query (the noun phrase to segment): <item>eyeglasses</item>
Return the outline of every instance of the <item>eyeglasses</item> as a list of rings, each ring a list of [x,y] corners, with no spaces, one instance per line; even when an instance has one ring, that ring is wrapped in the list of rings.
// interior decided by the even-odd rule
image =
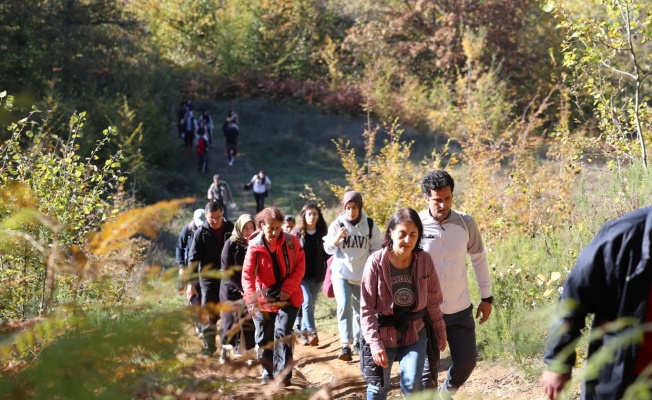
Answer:
[[[221,220],[221,218],[217,218],[207,217],[207,219],[206,217],[207,221],[211,221],[215,222]]]

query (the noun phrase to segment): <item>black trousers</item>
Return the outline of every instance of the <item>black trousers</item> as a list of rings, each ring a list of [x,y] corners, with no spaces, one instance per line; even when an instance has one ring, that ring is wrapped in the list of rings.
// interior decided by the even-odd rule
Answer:
[[[262,356],[258,355],[262,366],[262,375],[263,379],[269,379],[283,375],[283,379],[290,379],[292,376],[292,370],[294,362],[293,357],[293,344],[294,338],[292,334],[293,326],[298,310],[298,308],[288,304],[276,313],[263,312],[264,318],[262,321],[254,320],[256,331],[255,335],[256,341],[262,352]]]

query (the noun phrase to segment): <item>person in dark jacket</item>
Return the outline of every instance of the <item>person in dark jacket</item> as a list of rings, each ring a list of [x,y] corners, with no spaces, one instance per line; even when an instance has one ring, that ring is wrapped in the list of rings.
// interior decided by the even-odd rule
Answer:
[[[217,351],[216,344],[216,323],[220,316],[215,306],[219,303],[221,254],[226,240],[232,233],[234,225],[223,217],[224,204],[219,202],[208,202],[205,208],[206,222],[198,229],[193,238],[189,254],[189,264],[188,271],[190,275],[186,290],[186,296],[189,302],[199,295],[195,287],[198,281],[201,289],[201,305],[203,314],[201,323],[204,345],[202,351],[203,356],[210,357]],[[199,280],[192,276],[199,271]]]
[[[175,254],[179,269],[179,290],[183,291],[183,286],[182,286],[184,270],[188,265],[188,260],[190,247],[194,233],[205,221],[204,209],[196,209],[193,214],[193,220],[184,226],[179,236],[177,241]]]
[[[323,247],[323,237],[328,233],[328,226],[317,204],[309,203],[304,205],[300,213],[297,229],[294,233],[299,239],[305,253],[306,265],[305,275],[301,282],[304,299],[301,309],[302,315],[299,329],[300,333],[299,341],[304,345],[317,346],[319,341],[314,312],[318,294],[325,276],[327,255]]]
[[[390,384],[390,378],[393,361],[398,361],[400,365],[400,380],[402,393],[407,394],[422,390],[422,375],[428,348],[438,348],[441,352],[445,348],[447,339],[445,325],[440,307],[443,301],[442,292],[432,258],[419,247],[423,234],[423,227],[418,213],[410,208],[403,208],[393,213],[382,240],[382,249],[373,253],[367,260],[363,272],[361,288],[361,333],[364,339],[361,343],[361,369],[367,384],[367,400],[386,400]],[[439,357],[437,353],[432,363],[437,364]]]
[[[250,214],[242,214],[236,222],[232,235],[225,243],[221,257],[221,264],[224,275],[221,281],[220,292],[220,301],[224,309],[222,316],[222,335],[221,339],[222,349],[220,356],[220,362],[227,362],[231,349],[236,348],[241,355],[255,347],[255,340],[254,336],[255,328],[250,318],[241,318],[244,307],[242,282],[242,268],[248,246],[248,239],[255,230],[255,221]],[[226,308],[230,306],[230,311]]]
[[[592,241],[583,250],[564,284],[557,316],[551,328],[544,356],[547,369],[542,373],[541,386],[549,399],[557,399],[566,384],[571,378],[571,370],[576,358],[575,344],[585,326],[587,314],[594,314],[593,329],[605,333],[589,343],[588,364],[592,363],[591,356],[641,329],[641,324],[650,324],[652,320],[652,309],[649,305],[652,295],[652,207],[646,207],[629,213],[603,225]],[[644,375],[642,371],[652,363],[652,335],[647,331],[642,340],[626,341],[610,350],[609,359],[599,370],[597,375],[582,382],[582,399],[599,400],[622,399],[629,385],[639,377],[650,379],[648,370]],[[612,322],[628,318],[633,320],[616,329],[605,329]]]

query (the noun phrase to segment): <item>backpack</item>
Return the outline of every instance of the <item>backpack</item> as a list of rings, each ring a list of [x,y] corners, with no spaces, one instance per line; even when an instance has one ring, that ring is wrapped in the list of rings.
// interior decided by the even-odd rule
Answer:
[[[202,156],[206,154],[208,145],[207,140],[202,136],[200,137],[199,137],[197,145],[197,151],[198,155]]]

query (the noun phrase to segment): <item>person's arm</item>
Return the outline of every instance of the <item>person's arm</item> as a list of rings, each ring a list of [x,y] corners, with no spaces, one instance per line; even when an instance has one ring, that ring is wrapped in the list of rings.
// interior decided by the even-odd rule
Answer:
[[[214,183],[212,183],[209,187],[208,191],[207,192],[207,197],[209,201],[212,201],[213,198],[212,193],[214,187]]]
[[[465,224],[468,230],[469,240],[467,244],[467,248],[473,268],[481,299],[486,299],[492,297],[492,292],[490,275],[487,257],[479,230],[475,221],[468,213],[465,217],[463,214],[460,218],[464,218]],[[476,317],[480,319],[480,325],[488,320],[492,311],[492,304],[488,301],[480,301],[477,308]]]
[[[186,292],[186,297],[189,302],[192,297],[199,295],[198,294],[195,287],[199,282],[199,278],[196,276],[201,259],[203,244],[201,241],[201,233],[200,235],[201,227],[195,233],[191,241],[190,249],[188,259],[188,267],[184,279],[187,283]]]
[[[370,246],[369,250],[371,254],[372,253],[378,250],[382,247],[382,236],[383,236],[380,230],[374,219],[374,221],[372,229],[372,234],[370,242]]]
[[[236,206],[232,192],[227,182],[223,181],[223,183],[225,187],[226,195],[225,197],[227,200],[228,205],[232,207],[233,208],[237,207]]]
[[[440,284],[434,263],[430,255],[426,251],[418,252],[419,256],[419,262],[424,264],[424,270],[428,272],[426,285],[428,296],[427,311],[437,335],[439,350],[443,351],[446,346],[447,337],[443,315],[440,307],[443,301],[443,296]]]
[[[347,235],[345,227],[341,226],[337,219],[333,221],[329,227],[327,235],[324,238],[324,249],[327,254],[332,255],[336,253],[338,249],[342,239]]]
[[[364,337],[365,341],[369,344],[374,362],[379,366],[383,368],[388,368],[388,359],[385,347],[380,337],[378,322],[375,306],[379,303],[378,294],[379,271],[382,267],[381,262],[382,258],[380,253],[368,257],[365,265],[361,284],[360,315],[360,319],[361,333]]]
[[[615,249],[616,253],[622,252],[627,253],[617,242],[623,239],[598,233],[596,237],[582,252],[564,284],[560,301],[554,315],[555,319],[550,328],[544,355],[546,370],[542,375],[541,384],[549,399],[556,399],[571,377],[572,368],[576,361],[576,346],[582,331],[585,327],[587,315],[599,311],[607,314],[611,313],[606,310],[614,304],[613,300],[617,296],[608,283],[607,270],[615,270],[614,262],[619,256],[611,253],[610,249]]]
[[[296,291],[301,290],[301,282],[305,274],[306,264],[305,257],[305,253],[299,242],[294,235],[285,236],[285,240],[292,240],[294,249],[287,248],[287,252],[294,251],[296,259],[296,265],[291,268],[290,275],[286,277],[281,288],[282,295],[284,291],[287,295],[279,296],[280,300],[287,300]],[[288,255],[290,260],[292,260],[292,256]],[[277,252],[283,251],[279,249]]]
[[[186,258],[185,260],[187,245],[188,247],[188,240],[187,235],[188,225],[186,224],[182,230],[178,238],[176,245],[175,257],[179,267],[182,268],[186,266]]]
[[[257,254],[250,248],[247,252],[244,260],[242,274],[242,286],[244,294],[243,298],[246,304],[257,304],[256,281],[256,268]]]

